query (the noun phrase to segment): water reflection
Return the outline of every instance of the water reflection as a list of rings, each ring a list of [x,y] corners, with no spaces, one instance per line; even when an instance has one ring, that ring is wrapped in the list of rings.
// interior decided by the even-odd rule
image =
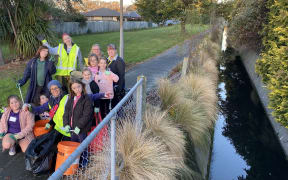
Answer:
[[[220,69],[221,73],[221,79],[225,84],[226,98],[220,98],[220,106],[222,110],[222,116],[218,116],[221,123],[221,118],[225,119],[222,130],[222,136],[218,138],[215,129],[215,135],[213,152],[217,145],[228,139],[234,147],[234,152],[232,151],[227,152],[231,145],[223,145],[220,150],[216,151],[212,158],[211,169],[211,179],[220,179],[224,180],[229,179],[248,180],[281,180],[288,179],[288,165],[279,143],[267,118],[263,108],[259,102],[257,94],[254,92],[249,79],[239,59],[225,63],[225,68]],[[228,162],[223,159],[222,168],[228,167],[228,169],[232,167],[235,168],[244,167],[240,169],[235,169],[232,171],[225,171],[226,178],[219,178],[219,173],[216,172],[219,167],[214,167],[222,164],[212,161],[217,160],[217,156],[221,156],[221,154],[227,158],[231,157],[233,160]],[[246,165],[242,164],[245,159]],[[232,158],[240,156],[241,158]],[[226,163],[232,163],[230,165]]]

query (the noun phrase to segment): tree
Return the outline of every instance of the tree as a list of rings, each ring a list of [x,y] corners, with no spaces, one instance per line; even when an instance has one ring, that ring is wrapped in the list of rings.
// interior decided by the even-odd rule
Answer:
[[[118,12],[120,11],[120,7],[119,0],[117,1],[107,2],[100,0],[83,0],[80,2],[72,2],[73,9],[75,9],[82,12],[86,12],[97,9],[102,8],[107,8],[118,11]]]
[[[17,53],[20,57],[33,55],[39,44],[35,36],[40,33],[45,34],[48,38],[52,38],[52,32],[49,31],[49,16],[47,13],[49,8],[49,4],[45,1],[33,0],[1,0],[0,3],[0,37],[2,40],[6,40],[10,42],[15,48]]]
[[[181,31],[182,33],[186,33],[186,31],[185,26],[188,21],[200,22],[202,20],[195,21],[195,19],[199,19],[199,17],[201,18],[205,14],[209,14],[209,12],[211,5],[213,1],[211,0],[136,0],[135,4],[140,15],[141,15],[147,20],[151,20],[157,23],[162,23],[169,19],[175,19],[180,21],[181,23]]]
[[[56,6],[54,2],[47,0],[0,0],[0,40],[4,40],[10,43],[10,46],[15,48],[17,55],[22,58],[32,56],[35,52],[40,44],[36,37],[39,34],[43,34],[47,39],[51,40],[55,37],[53,32],[49,28],[49,24],[52,19],[57,19],[60,14],[57,12],[64,11],[56,8]],[[65,0],[68,7],[71,0]],[[81,1],[79,0],[73,0],[75,1]]]
[[[152,21],[158,24],[164,23],[169,17],[165,11],[165,5],[163,1],[161,0],[136,0],[135,3],[136,6],[139,14],[147,21]]]
[[[137,10],[137,6],[134,4],[130,5],[126,8],[126,11],[136,11]]]

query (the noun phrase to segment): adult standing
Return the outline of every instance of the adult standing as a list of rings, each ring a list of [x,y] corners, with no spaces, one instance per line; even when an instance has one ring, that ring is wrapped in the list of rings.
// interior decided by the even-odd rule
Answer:
[[[88,57],[88,58],[84,58],[87,66],[89,66],[89,57],[93,54],[94,55],[96,55],[98,61],[103,55],[103,52],[102,52],[99,44],[93,44],[91,48],[90,53]]]
[[[53,61],[50,61],[50,56],[48,51],[48,47],[44,46],[40,46],[34,58],[33,58],[29,61],[27,65],[22,79],[18,81],[17,86],[17,87],[21,87],[22,86],[30,79],[30,85],[26,95],[25,103],[33,103],[37,105],[39,105],[40,97],[40,95],[44,93],[44,94],[49,95],[49,91],[47,87],[48,83],[52,80],[52,76],[56,71],[56,69]]]
[[[125,93],[125,63],[123,59],[119,56],[118,57],[116,46],[113,44],[109,44],[107,47],[108,57],[108,68],[115,74],[119,77],[119,78],[118,82],[114,82],[113,84],[114,90],[114,97],[112,100],[112,104],[111,104],[113,108],[117,105],[120,100],[124,97]]]
[[[90,54],[96,54],[96,55],[98,58],[99,59],[103,56],[103,52],[102,52],[99,44],[96,44],[92,45],[91,49]]]
[[[61,43],[56,47],[51,47],[45,39],[41,36],[37,36],[38,39],[42,41],[42,43],[48,47],[49,49],[50,54],[57,55],[59,56],[57,65],[56,66],[56,78],[60,81],[64,88],[64,90],[68,91],[68,84],[70,77],[70,72],[73,71],[78,70],[82,70],[83,68],[83,62],[82,55],[80,49],[76,44],[72,42],[72,38],[67,34],[65,32],[62,36],[63,43]]]

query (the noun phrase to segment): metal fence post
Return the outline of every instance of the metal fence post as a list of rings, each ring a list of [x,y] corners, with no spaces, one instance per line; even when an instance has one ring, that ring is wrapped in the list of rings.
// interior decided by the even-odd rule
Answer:
[[[111,144],[111,180],[115,180],[116,164],[116,121],[115,123],[116,116],[113,116],[111,119],[111,138],[110,136]]]
[[[142,84],[137,88],[136,101],[136,121],[138,125],[140,125],[142,124],[142,117],[145,111],[146,105],[146,77],[142,75],[137,77],[137,81],[141,81],[139,80],[143,79]],[[138,126],[140,127],[142,126]]]
[[[188,57],[184,57],[182,69],[181,77],[184,77],[187,73],[188,63],[188,59],[189,61]]]

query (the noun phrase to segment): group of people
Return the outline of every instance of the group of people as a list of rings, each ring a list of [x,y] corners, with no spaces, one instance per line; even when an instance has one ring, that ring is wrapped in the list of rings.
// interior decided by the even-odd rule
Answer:
[[[97,43],[93,45],[87,59],[83,58],[79,47],[74,43],[69,35],[64,33],[62,37],[63,42],[56,47],[51,47],[47,41],[41,36],[36,36],[42,43],[35,55],[28,63],[24,73],[23,78],[19,80],[16,86],[20,88],[30,79],[30,85],[27,92],[24,105],[18,96],[14,95],[9,96],[7,101],[8,106],[3,113],[0,124],[0,139],[2,139],[2,151],[9,150],[9,155],[16,155],[15,147],[18,143],[22,151],[25,152],[30,142],[34,139],[33,128],[37,119],[47,119],[51,120],[45,126],[46,129],[54,128],[61,136],[60,140],[64,140],[78,142],[82,142],[86,137],[92,126],[95,126],[95,118],[94,113],[100,112],[102,119],[109,113],[110,107],[115,107],[125,94],[125,63],[123,59],[118,56],[116,46],[110,43],[107,47],[108,58],[104,57],[100,47]],[[50,55],[58,55],[58,61],[56,66]],[[81,72],[81,77],[75,77],[70,75],[75,72]]]

